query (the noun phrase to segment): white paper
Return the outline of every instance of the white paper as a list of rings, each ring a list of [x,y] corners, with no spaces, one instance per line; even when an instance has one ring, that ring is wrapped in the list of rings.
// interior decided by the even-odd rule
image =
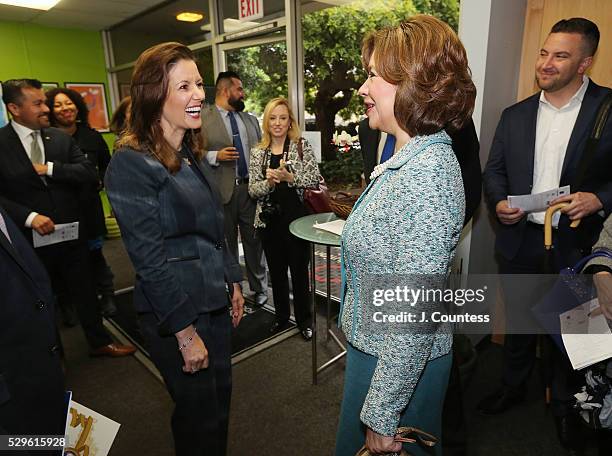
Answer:
[[[518,208],[527,213],[534,212],[539,212],[546,211],[549,206],[549,203],[558,197],[568,195],[570,194],[570,185],[535,194],[525,195],[508,195],[508,204],[510,208]]]
[[[563,342],[573,367],[576,370],[586,367],[608,358],[612,357],[612,333],[605,316],[601,315],[590,317],[589,313],[598,306],[598,299],[594,299],[561,314],[560,318],[562,337]]]
[[[78,239],[79,233],[79,222],[72,222],[74,223],[56,224],[54,232],[46,235],[41,235],[34,230],[32,231],[33,235],[33,246],[36,248],[54,244]]]
[[[74,401],[71,401],[68,416],[68,423],[66,429],[66,444],[64,452],[64,456],[79,456],[85,454],[100,456],[107,456],[120,427],[120,424]]]
[[[313,224],[314,228],[322,230],[341,236],[345,224],[345,220],[339,219],[329,222],[321,223],[317,223]]]

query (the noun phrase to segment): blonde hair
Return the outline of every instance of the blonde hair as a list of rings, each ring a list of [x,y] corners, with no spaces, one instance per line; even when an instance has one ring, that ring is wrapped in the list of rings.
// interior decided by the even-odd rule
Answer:
[[[301,131],[287,99],[282,97],[277,97],[268,102],[264,110],[262,135],[262,139],[257,147],[261,149],[266,149],[270,147],[271,141],[271,137],[269,129],[270,127],[270,116],[272,111],[279,106],[286,106],[289,116],[290,122],[290,126],[287,134],[290,140],[296,142],[300,137]]]

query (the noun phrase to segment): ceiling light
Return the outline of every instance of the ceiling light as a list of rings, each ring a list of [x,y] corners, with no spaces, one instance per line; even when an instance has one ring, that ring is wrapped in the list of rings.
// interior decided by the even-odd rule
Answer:
[[[46,11],[54,7],[61,0],[0,0],[0,4],[41,10],[45,10]]]
[[[192,12],[183,12],[176,15],[176,19],[180,21],[189,22],[196,22],[202,20],[204,16],[202,13]]]

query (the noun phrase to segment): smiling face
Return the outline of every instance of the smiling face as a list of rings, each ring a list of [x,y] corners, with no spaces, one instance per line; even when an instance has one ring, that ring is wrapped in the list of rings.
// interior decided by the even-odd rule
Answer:
[[[269,121],[269,132],[272,138],[279,140],[284,141],[290,127],[291,121],[288,109],[284,104],[279,104],[270,112]]]
[[[160,121],[164,135],[172,145],[178,134],[181,138],[187,129],[197,129],[201,127],[201,118],[200,113],[202,104],[204,100],[204,84],[194,61],[182,59],[178,61],[168,73],[168,93],[165,100]]]
[[[53,107],[53,114],[58,124],[63,127],[72,127],[76,122],[78,113],[78,109],[69,97],[62,93],[58,93],[54,98]]]
[[[582,35],[575,33],[551,33],[547,38],[541,50],[536,63],[536,79],[539,87],[546,92],[556,92],[572,84],[580,84],[584,73],[592,61],[592,57],[585,55],[585,46]]]
[[[44,90],[31,87],[26,87],[21,89],[22,99],[19,104],[13,103],[9,103],[7,107],[11,113],[16,122],[33,130],[49,127],[50,124],[48,115],[49,109],[45,102]]]
[[[395,135],[399,126],[394,114],[394,108],[397,86],[388,82],[381,77],[376,70],[375,65],[375,54],[372,53],[368,67],[368,78],[359,89],[359,95],[363,97],[370,128],[377,129]]]

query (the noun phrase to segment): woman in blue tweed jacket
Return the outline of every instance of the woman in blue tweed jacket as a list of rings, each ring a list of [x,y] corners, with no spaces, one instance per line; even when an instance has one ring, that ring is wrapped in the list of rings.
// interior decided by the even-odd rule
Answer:
[[[336,455],[353,456],[364,443],[372,454],[399,452],[403,445],[393,437],[398,426],[415,426],[440,437],[442,407],[451,364],[451,331],[446,325],[439,325],[427,330],[379,331],[371,320],[371,299],[365,301],[367,282],[379,274],[411,274],[443,280],[448,274],[463,223],[465,200],[460,169],[445,130],[459,129],[471,117],[476,90],[471,80],[465,51],[455,32],[446,24],[430,16],[420,15],[409,19],[398,26],[375,32],[365,38],[362,49],[363,64],[368,71],[368,79],[358,91],[364,99],[370,127],[384,131],[396,138],[395,152],[391,159],[376,167],[371,176],[371,182],[355,205],[342,234],[343,293],[340,323],[348,341],[348,349],[344,393],[336,446]],[[410,445],[410,454],[426,454],[416,445]],[[405,306],[402,311],[419,310],[419,302],[415,307]],[[441,447],[438,443],[435,454],[440,454]]]

